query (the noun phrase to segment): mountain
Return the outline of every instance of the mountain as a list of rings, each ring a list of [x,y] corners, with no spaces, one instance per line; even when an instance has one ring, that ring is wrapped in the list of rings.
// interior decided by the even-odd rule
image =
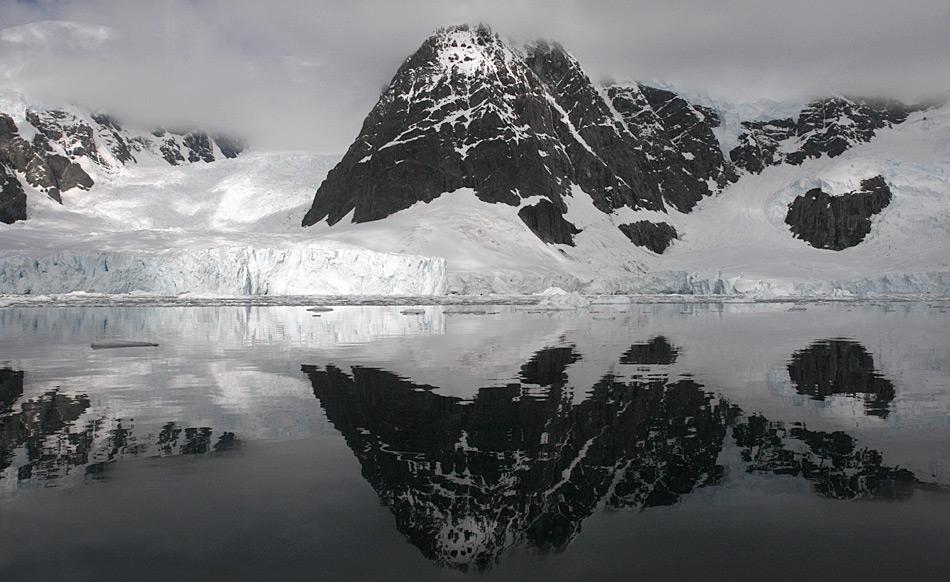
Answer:
[[[0,201],[0,219],[7,223],[28,219],[23,188],[34,188],[62,205],[62,193],[73,189],[88,190],[96,183],[92,176],[99,172],[114,174],[127,165],[157,157],[172,165],[236,157],[244,147],[240,141],[226,136],[213,136],[198,130],[172,130],[158,129],[147,133],[124,129],[114,117],[100,113],[84,112],[76,108],[34,109],[15,102],[8,112],[0,109],[0,169],[5,179]]]
[[[938,104],[907,105],[891,100],[833,96],[802,105],[797,117],[736,119],[737,111],[644,83],[593,84],[578,61],[556,42],[537,41],[518,48],[483,26],[462,26],[436,31],[400,68],[370,113],[352,146],[318,189],[302,223],[319,238],[333,238],[375,249],[445,256],[451,272],[449,288],[460,292],[536,290],[551,285],[609,292],[628,290],[688,293],[810,294],[834,287],[848,293],[883,292],[905,293],[944,288],[950,278],[937,241],[947,241],[948,206],[934,201],[931,189],[946,191],[947,113]],[[935,226],[931,243],[913,243],[907,225],[921,219]],[[866,182],[880,192],[873,204],[858,203]],[[810,206],[795,199],[816,194]],[[831,202],[830,210],[819,210],[819,201]]]
[[[793,106],[719,102],[658,83],[624,82],[594,83],[579,61],[557,42],[543,40],[517,46],[484,26],[462,26],[438,30],[401,64],[346,152],[340,157],[306,152],[244,151],[239,141],[196,129],[133,129],[109,116],[76,107],[50,107],[0,96],[0,220],[14,225],[0,225],[0,292],[38,294],[70,291],[243,294],[533,293],[552,287],[590,293],[734,294],[761,297],[891,294],[950,294],[950,203],[950,109],[937,103],[909,105],[882,99],[830,96]]]
[[[469,188],[481,202],[513,206],[526,226],[546,243],[573,245],[573,237],[581,230],[564,217],[573,186],[580,187],[600,212],[608,215],[622,208],[663,212],[669,207],[688,212],[704,196],[720,190],[733,175],[720,155],[710,155],[715,142],[704,115],[681,99],[660,118],[652,109],[675,97],[658,90],[637,89],[639,95],[652,95],[650,121],[639,121],[627,94],[617,91],[613,104],[605,91],[594,85],[576,60],[557,43],[537,42],[519,51],[486,27],[458,26],[438,31],[405,61],[365,121],[358,137],[318,190],[302,225],[309,226],[325,220],[331,226],[351,213],[353,223],[381,220],[418,202],[429,202],[446,193]],[[664,152],[681,139],[689,144],[679,156],[668,155]],[[645,123],[657,125],[655,140],[640,130]],[[698,116],[705,125],[694,131]],[[663,159],[663,172],[654,162]],[[614,108],[618,102],[626,115]]]

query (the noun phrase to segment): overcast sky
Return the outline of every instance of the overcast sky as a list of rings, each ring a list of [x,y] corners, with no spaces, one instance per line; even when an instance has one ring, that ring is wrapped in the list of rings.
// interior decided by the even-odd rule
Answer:
[[[269,147],[301,148],[332,152],[343,151],[356,135],[364,117],[401,62],[439,25],[485,21],[501,34],[519,42],[541,37],[558,40],[579,59],[596,82],[605,78],[659,80],[727,99],[801,99],[825,93],[898,94],[906,98],[950,88],[950,2],[946,0],[613,0],[351,1],[259,0],[0,0],[0,73],[4,88],[15,87],[48,103],[69,100],[154,120],[191,121],[230,126]],[[50,20],[79,22],[83,27],[47,25],[22,28],[24,24]]]

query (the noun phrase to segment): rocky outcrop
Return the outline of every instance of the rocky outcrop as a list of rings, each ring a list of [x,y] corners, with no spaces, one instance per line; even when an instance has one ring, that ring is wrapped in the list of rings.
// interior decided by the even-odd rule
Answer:
[[[13,172],[0,162],[0,222],[10,224],[27,218],[26,207],[26,196],[22,187]]]
[[[664,253],[678,236],[677,232],[674,227],[666,223],[656,223],[648,221],[638,221],[638,222],[627,224],[622,224],[618,226],[619,230],[634,244],[638,246],[644,247],[658,254]]]
[[[565,244],[574,247],[573,236],[581,231],[563,217],[563,211],[559,209],[550,200],[542,200],[532,206],[525,206],[517,214],[528,228],[533,232],[543,241],[550,244]]]
[[[743,132],[739,137],[739,144],[730,153],[730,158],[736,166],[752,173],[759,173],[769,166],[784,163],[799,165],[807,160],[824,156],[837,157],[855,145],[869,141],[875,136],[878,130],[904,122],[911,113],[929,105],[910,106],[891,100],[877,100],[856,98],[834,97],[811,102],[801,112],[797,120],[789,118],[766,121],[742,121]]]
[[[891,191],[882,175],[862,181],[861,190],[838,196],[834,196],[824,192],[819,188],[815,188],[796,198],[789,206],[785,222],[789,225],[793,234],[816,248],[840,251],[860,244],[871,231],[871,218],[882,211],[890,203],[892,196]]]
[[[74,188],[89,189],[93,183],[91,177],[83,170],[81,166],[64,155],[56,153],[50,142],[49,136],[44,133],[37,133],[31,142],[20,136],[17,126],[9,115],[0,113],[0,162],[9,169],[21,172],[29,184],[61,203],[60,193]],[[50,135],[57,136],[57,140],[65,139],[66,134],[53,132],[52,128],[45,126]],[[84,151],[81,141],[74,146],[75,150]],[[39,118],[30,115],[35,121],[40,122]]]
[[[786,118],[768,121],[746,121],[741,123],[744,131],[739,138],[739,144],[730,153],[730,159],[738,167],[755,174],[760,173],[767,167],[784,162],[784,154],[779,151],[782,145],[796,135],[796,123],[794,119]]]

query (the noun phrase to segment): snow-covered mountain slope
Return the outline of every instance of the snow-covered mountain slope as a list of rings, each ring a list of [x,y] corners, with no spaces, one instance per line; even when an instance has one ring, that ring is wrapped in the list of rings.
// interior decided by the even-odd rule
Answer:
[[[328,237],[372,248],[446,257],[449,271],[449,289],[461,292],[534,292],[551,285],[594,292],[718,293],[753,295],[763,297],[841,294],[950,294],[950,125],[950,108],[914,113],[903,125],[882,129],[877,137],[834,158],[822,157],[796,165],[775,165],[756,175],[746,175],[719,194],[703,201],[690,214],[626,210],[615,216],[598,211],[578,186],[568,198],[566,218],[581,228],[572,245],[543,245],[518,218],[517,208],[480,202],[471,191],[460,190],[429,203],[419,203],[382,221],[313,226],[317,240]],[[869,235],[857,246],[839,251],[817,248],[796,237],[788,223],[789,204],[815,187],[835,196],[859,190],[863,180],[883,175],[893,199],[881,212],[872,216]],[[617,223],[633,223],[639,220],[666,221],[681,235],[662,256],[633,245],[616,229]]]
[[[595,88],[574,58],[556,44],[537,41],[521,51],[484,28],[454,27],[435,33],[406,61],[365,122],[360,136],[321,186],[304,221],[315,237],[342,239],[374,248],[443,256],[449,261],[449,288],[461,292],[538,290],[548,285],[595,292],[753,293],[767,296],[836,293],[949,293],[948,247],[947,110],[877,100],[836,97],[811,102],[794,117],[773,121],[749,120],[721,128],[722,114],[670,91],[632,82]],[[857,195],[831,203],[831,197],[858,191],[864,183],[879,185],[874,205]],[[811,192],[821,192],[830,209],[788,205]],[[728,159],[719,137],[737,130]]]
[[[834,158],[824,157],[806,161],[801,166],[781,165],[768,168],[759,175],[746,176],[715,198],[703,202],[695,213],[676,224],[685,234],[654,268],[648,288],[688,291],[760,292],[770,294],[822,294],[838,292],[947,293],[950,289],[950,135],[950,108],[914,113],[900,126],[880,130],[875,138]],[[786,221],[789,203],[814,187],[839,196],[860,189],[862,180],[882,175],[892,191],[892,202],[872,218],[870,233],[859,245],[839,251],[818,249],[795,237]]]
[[[445,260],[437,256],[417,256],[373,251],[335,241],[320,241],[303,235],[298,222],[307,205],[312,185],[322,179],[333,160],[310,152],[251,153],[211,164],[170,165],[158,158],[127,166],[113,173],[96,174],[97,185],[88,191],[64,191],[62,205],[33,190],[28,198],[29,221],[0,226],[0,292],[41,294],[79,291],[113,293],[144,292],[169,295],[183,293],[223,295],[260,294],[437,294],[445,291]]]
[[[231,142],[203,133],[163,134],[127,130],[110,119],[72,107],[28,107],[23,99],[0,102],[10,121],[0,116],[0,215],[18,222],[0,226],[0,293],[121,292],[238,294],[533,293],[554,286],[591,293],[719,293],[776,296],[887,293],[950,293],[950,109],[838,97],[814,101],[786,120],[787,105],[722,105],[637,82],[597,87],[567,50],[548,41],[517,48],[483,26],[439,30],[405,61],[341,159],[305,152],[238,152]]]
[[[128,165],[153,162],[158,158],[173,166],[185,163],[206,162],[236,157],[244,147],[240,140],[223,136],[213,136],[201,130],[167,130],[162,128],[145,131],[123,128],[116,119],[106,114],[87,111],[77,107],[40,108],[31,106],[25,97],[17,93],[2,93],[0,97],[0,170],[9,186],[0,202],[4,212],[0,216],[6,224],[25,219],[29,216],[23,203],[24,188],[32,188],[61,203],[62,193],[73,189],[88,190],[96,183],[95,176],[116,174]]]

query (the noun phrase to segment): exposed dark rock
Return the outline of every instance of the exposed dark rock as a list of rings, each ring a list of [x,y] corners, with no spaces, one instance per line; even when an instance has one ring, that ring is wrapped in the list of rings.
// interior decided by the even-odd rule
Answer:
[[[27,218],[26,207],[26,195],[21,185],[14,174],[4,164],[0,163],[0,222],[10,224]]]
[[[0,163],[10,169],[22,172],[30,185],[46,193],[56,201],[61,202],[60,192],[76,187],[87,189],[92,186],[93,181],[79,165],[68,158],[59,154],[52,153],[53,149],[45,138],[45,134],[37,134],[32,144],[20,135],[14,121],[7,115],[0,112]],[[45,118],[39,118],[34,112],[31,116],[39,123],[47,123],[47,133],[62,139],[64,134]],[[78,145],[75,147],[81,149],[86,146]]]
[[[88,189],[93,186],[93,181],[89,175],[85,172],[79,164],[71,161],[64,156],[54,154],[47,157],[47,163],[53,174],[56,188],[60,191],[67,191],[73,188]]]
[[[562,213],[550,200],[541,200],[536,205],[523,207],[518,214],[522,221],[543,241],[550,244],[563,244],[574,246],[573,236],[581,231],[563,217]]]
[[[111,152],[117,161],[124,165],[125,164],[136,161],[132,150],[142,149],[141,143],[136,144],[124,135],[122,128],[119,123],[114,117],[101,113],[96,113],[91,116],[93,120],[100,126],[99,130],[99,134],[107,144]]]
[[[242,140],[218,134],[213,137],[214,141],[223,155],[227,158],[235,158],[244,150],[245,146],[244,142]]]
[[[699,200],[735,179],[734,171],[724,158],[712,129],[719,124],[718,115],[710,110],[693,105],[673,93],[639,84],[610,85],[606,90],[614,108],[622,117],[637,143],[634,151],[642,160],[641,165],[649,172],[665,200],[682,212],[689,212]]]
[[[100,165],[107,165],[96,146],[93,128],[73,114],[60,110],[36,111],[30,110],[26,112],[26,120],[32,125],[51,142],[56,144],[71,158],[85,157]],[[69,188],[60,188],[64,190]]]
[[[824,156],[837,157],[858,143],[870,141],[878,130],[904,122],[910,113],[926,108],[931,105],[910,106],[891,100],[878,100],[858,98],[832,97],[811,102],[801,112],[797,121],[789,118],[776,120],[743,122],[744,133],[739,136],[739,145],[730,152],[730,157],[737,166],[753,173],[758,173],[768,166],[784,163],[799,165],[808,159]],[[779,149],[793,139],[798,140],[797,149],[788,153],[782,153]]]
[[[820,100],[812,103],[800,113],[796,130],[797,136],[803,140],[801,148],[787,157],[788,163],[798,165],[808,158],[816,158],[825,155],[832,157],[838,156],[855,144],[869,141],[878,130],[904,121],[915,108],[890,100],[847,99],[838,97]]]
[[[646,159],[636,148],[636,141],[622,120],[615,116],[604,98],[584,72],[579,63],[557,43],[538,41],[527,48],[525,62],[541,81],[551,96],[565,122],[555,126],[571,161],[574,170],[568,178],[579,185],[593,200],[596,207],[607,213],[624,206],[662,210],[664,206],[660,190],[650,173]]]
[[[213,146],[211,138],[208,134],[203,132],[194,131],[185,135],[182,140],[184,145],[188,150],[188,161],[193,163],[199,161],[203,161],[207,163],[215,161],[213,150]]]
[[[887,417],[889,405],[895,397],[895,388],[889,380],[877,372],[873,358],[860,343],[847,340],[825,340],[813,344],[806,349],[795,353],[787,367],[791,379],[799,393],[807,395],[816,400],[822,400],[835,395],[845,395],[863,399],[869,415]]]
[[[174,165],[185,162],[185,158],[181,152],[181,147],[175,138],[169,136],[162,141],[159,149],[163,157],[169,164]]]
[[[879,213],[891,202],[892,193],[882,175],[862,181],[862,190],[839,196],[833,196],[817,188],[797,197],[790,205],[785,221],[795,235],[814,247],[839,251],[855,246],[863,241],[871,229],[871,217]]]
[[[678,234],[674,227],[666,223],[656,223],[648,221],[638,221],[638,222],[627,224],[622,224],[618,226],[619,230],[635,245],[647,248],[655,253],[662,254],[672,243],[678,236]]]
[[[779,151],[782,144],[796,134],[796,121],[790,118],[767,121],[746,121],[741,124],[745,132],[739,136],[739,145],[730,152],[730,158],[735,165],[752,173],[761,173],[766,167],[781,163],[783,159]]]
[[[472,188],[482,201],[516,205],[521,197],[541,195],[563,208],[562,198],[570,189],[571,161],[557,136],[562,133],[554,127],[562,117],[547,100],[547,92],[538,78],[511,49],[487,28],[456,27],[433,35],[402,66],[364,123],[359,136],[336,167],[329,174],[316,193],[313,206],[302,221],[305,227],[325,219],[333,225],[352,211],[354,223],[380,219],[420,201],[427,202],[459,188]]]
[[[681,164],[689,174],[702,181],[712,179],[720,188],[735,180],[736,176],[733,169],[725,159],[713,130],[721,124],[718,114],[709,108],[691,104],[687,100],[671,91],[651,87],[641,84],[639,87],[663,128],[667,141],[687,159]]]
[[[62,204],[62,193],[75,188],[90,189],[95,183],[79,162],[86,159],[111,172],[126,164],[136,161],[136,152],[156,152],[172,165],[185,162],[214,161],[215,143],[224,157],[236,157],[244,147],[241,140],[224,136],[215,136],[199,131],[168,133],[163,129],[154,131],[153,136],[162,138],[157,147],[150,136],[134,135],[123,129],[117,119],[104,113],[92,113],[89,121],[65,110],[26,110],[26,122],[37,130],[31,140],[24,139],[11,116],[0,112],[0,165],[6,169],[0,169],[0,222],[11,222],[25,219],[25,193],[19,178]]]

